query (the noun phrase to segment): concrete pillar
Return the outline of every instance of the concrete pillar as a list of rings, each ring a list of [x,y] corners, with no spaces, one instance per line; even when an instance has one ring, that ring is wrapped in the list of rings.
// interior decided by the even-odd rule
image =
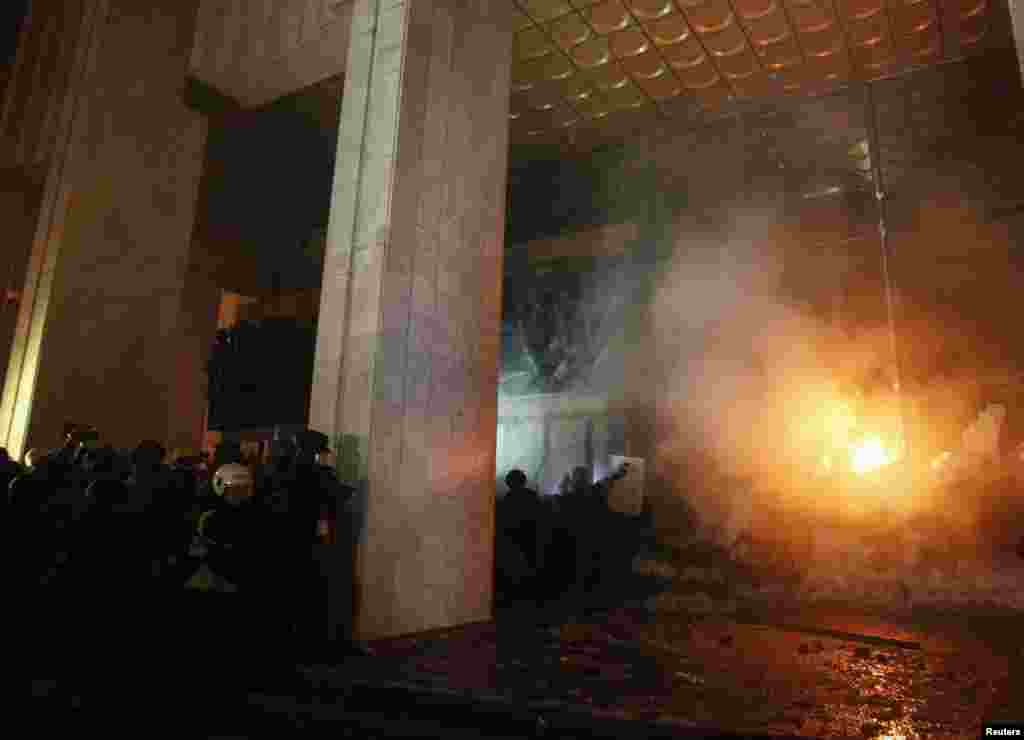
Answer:
[[[90,0],[80,3],[56,3],[57,8],[79,8],[81,15],[60,24],[76,45],[70,81],[63,96],[55,144],[46,161],[46,180],[11,350],[0,413],[0,441],[18,455],[27,446],[59,445],[62,425],[67,420],[97,424],[105,438],[117,446],[133,445],[146,436],[166,442],[179,409],[174,409],[181,308],[206,131],[204,119],[186,107],[182,99],[186,67],[193,39],[197,0]],[[21,127],[36,125],[26,118]]]
[[[1024,81],[1024,0],[1008,0],[1008,4],[1014,39],[1022,81]]]
[[[358,559],[357,633],[363,637],[400,634],[490,618],[492,594],[494,480],[511,40],[510,4],[505,0],[437,1],[357,0],[354,10],[324,270],[310,424],[334,439],[343,476],[359,480],[365,487],[365,517]]]
[[[14,335],[21,294],[24,286],[26,269],[41,200],[41,185],[19,168],[0,169],[0,223],[4,224],[4,243],[3,258],[0,262],[0,352],[0,384],[4,381],[9,359],[9,353]]]
[[[190,448],[198,452],[203,448],[208,402],[208,382],[206,370],[218,326],[218,314],[221,292],[214,275],[202,265],[201,241],[197,240],[193,244],[193,261],[184,277],[180,299],[177,330],[174,337],[177,347],[174,357],[174,374],[171,380],[172,411],[169,416],[166,447],[169,451],[178,448]]]

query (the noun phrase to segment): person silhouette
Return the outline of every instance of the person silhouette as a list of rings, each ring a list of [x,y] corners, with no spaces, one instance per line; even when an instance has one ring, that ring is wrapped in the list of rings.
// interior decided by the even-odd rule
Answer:
[[[521,470],[513,469],[504,478],[509,491],[496,505],[497,550],[501,553],[500,574],[506,582],[508,595],[524,598],[536,596],[536,590],[540,585],[539,578],[544,568],[545,552],[548,544],[546,511],[537,492],[527,487],[527,477]]]

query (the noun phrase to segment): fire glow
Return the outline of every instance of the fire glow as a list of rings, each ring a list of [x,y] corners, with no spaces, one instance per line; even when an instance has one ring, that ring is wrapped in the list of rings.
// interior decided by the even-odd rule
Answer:
[[[852,404],[836,399],[829,399],[810,420],[809,427],[802,432],[806,435],[820,434],[825,447],[825,453],[821,458],[821,469],[828,474],[844,470],[860,476],[867,476],[897,461],[900,456],[894,451],[899,448],[888,444],[882,435],[871,429],[864,429]]]
[[[894,462],[895,458],[886,448],[881,439],[875,435],[851,447],[850,456],[851,469],[857,474],[866,475],[876,471]]]

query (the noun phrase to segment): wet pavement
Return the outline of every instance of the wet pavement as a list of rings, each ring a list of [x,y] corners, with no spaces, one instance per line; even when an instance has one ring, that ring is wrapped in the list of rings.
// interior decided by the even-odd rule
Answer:
[[[497,697],[539,713],[584,708],[595,716],[620,719],[675,721],[681,727],[740,733],[824,737],[977,737],[984,719],[1021,720],[1024,716],[1024,678],[1020,669],[1020,618],[1012,615],[973,616],[922,615],[903,621],[857,613],[804,609],[781,613],[742,613],[732,616],[657,616],[635,607],[615,609],[558,625],[526,627],[524,615],[432,634],[375,643],[374,674],[427,690],[461,692],[483,701]],[[351,672],[343,667],[320,667],[308,672],[324,686],[343,686]]]
[[[295,733],[380,737],[580,736],[694,737],[725,733],[748,736],[956,738],[977,737],[984,720],[1024,720],[1024,639],[1020,614],[922,613],[888,617],[832,607],[781,608],[756,605],[728,614],[654,614],[636,603],[576,617],[572,610],[530,609],[501,613],[496,621],[372,643],[373,656],[297,668],[286,660],[268,661],[265,643],[251,634],[232,647],[222,631],[205,629],[212,637],[200,651],[187,640],[154,653],[161,641],[147,631],[138,642],[137,662],[112,672],[110,662],[78,665],[78,673],[51,681],[50,666],[34,665],[30,706],[34,722],[90,717],[101,727],[158,721],[193,736],[256,737]]]

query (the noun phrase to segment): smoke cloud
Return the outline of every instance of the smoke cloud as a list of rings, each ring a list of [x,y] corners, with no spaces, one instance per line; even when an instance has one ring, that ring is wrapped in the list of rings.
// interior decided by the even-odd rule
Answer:
[[[939,503],[921,473],[938,452],[962,447],[962,432],[994,398],[979,390],[983,347],[971,354],[974,343],[931,306],[917,301],[931,274],[904,275],[905,303],[897,325],[902,379],[897,372],[885,320],[845,322],[842,329],[818,308],[800,302],[791,282],[794,262],[802,266],[798,281],[819,283],[827,294],[844,263],[817,261],[784,233],[784,216],[771,208],[745,210],[719,238],[680,239],[670,266],[659,278],[651,310],[653,362],[664,372],[659,396],[660,435],[655,455],[664,474],[695,511],[706,535],[730,543],[742,531],[770,525],[757,520],[770,500],[804,513],[831,515],[861,504],[883,504],[903,512],[944,509],[967,523],[977,512],[977,502]],[[830,482],[831,466],[851,463],[850,449],[868,437],[877,437],[896,460],[909,448],[919,458],[902,460],[898,481],[890,480],[856,496]],[[972,231],[971,239],[954,246],[968,252],[984,240],[988,249],[1002,250],[1009,246],[990,230],[983,230],[965,205],[955,216],[945,211],[936,223],[959,222],[958,235]],[[940,360],[959,351],[978,361],[950,371]],[[924,229],[904,239],[904,248],[917,240],[942,242],[942,236]],[[879,274],[876,301],[884,302]],[[902,394],[894,390],[896,379],[902,380]],[[1000,281],[993,276],[989,288],[994,290]]]

